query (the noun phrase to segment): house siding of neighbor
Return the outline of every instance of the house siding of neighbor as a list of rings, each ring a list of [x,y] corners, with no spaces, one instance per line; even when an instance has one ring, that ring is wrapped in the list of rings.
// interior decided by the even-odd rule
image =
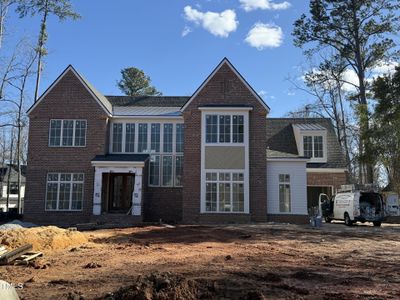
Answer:
[[[165,221],[170,222],[197,223],[281,221],[304,223],[307,219],[307,197],[308,188],[314,193],[326,187],[333,189],[346,182],[346,171],[343,165],[343,156],[332,132],[332,126],[327,119],[271,119],[267,117],[269,108],[228,60],[224,59],[191,97],[144,96],[140,97],[118,96],[103,96],[70,65],[28,111],[30,119],[25,218],[38,223],[66,225],[89,222],[117,222],[132,223]]]

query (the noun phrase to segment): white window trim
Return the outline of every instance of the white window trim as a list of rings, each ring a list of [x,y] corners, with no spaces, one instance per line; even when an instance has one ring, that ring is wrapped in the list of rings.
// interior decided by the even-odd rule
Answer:
[[[228,169],[216,171],[207,169],[206,174],[209,173],[216,173],[217,175],[217,179],[215,180],[207,180],[206,178],[205,184],[207,184],[207,182],[212,183],[216,183],[217,185],[217,210],[215,211],[207,211],[206,209],[206,213],[227,213],[229,214],[244,213],[245,209],[245,200],[244,203],[244,211],[232,211],[233,207],[231,205],[231,211],[220,211],[220,205],[219,207],[220,202],[219,195],[219,184],[224,183],[229,183],[231,187],[230,190],[230,196],[231,204],[233,201],[233,184],[236,183],[243,184],[243,189],[245,185],[244,178],[243,176],[243,181],[235,180],[233,180],[233,173],[240,173],[244,175],[244,170],[232,170]],[[219,178],[219,173],[229,173],[230,175],[230,179],[229,181],[221,180]]]
[[[202,115],[204,115],[204,125],[201,125],[205,127],[206,123],[206,116],[209,115],[217,115],[217,142],[206,142],[206,129],[203,136],[202,134],[202,139],[203,139],[206,146],[231,146],[245,146],[246,134],[248,134],[248,130],[247,133],[244,127],[243,139],[243,143],[234,143],[233,140],[233,116],[243,116],[244,118],[244,124],[246,116],[248,116],[248,112],[243,112],[242,110],[236,111],[225,111],[227,110],[216,111],[202,110]],[[232,141],[228,143],[222,142],[220,142],[220,129],[219,116],[229,116],[231,117],[230,126],[230,141]],[[244,126],[245,128],[245,123]]]
[[[85,148],[87,144],[87,135],[88,123],[86,119],[50,119],[49,125],[48,142],[48,147],[55,148]],[[72,140],[73,144],[72,145],[68,145],[66,146],[62,145],[63,135],[63,127],[64,121],[73,121],[73,135]],[[76,146],[75,143],[75,138],[76,122],[79,121],[84,121],[86,122],[85,133],[85,144]],[[54,121],[61,121],[60,143],[60,145],[50,145],[51,131],[51,122]]]
[[[74,172],[75,173],[64,172],[48,172],[46,175],[46,185],[45,206],[45,211],[53,212],[57,211],[62,212],[78,212],[83,211],[84,198],[85,182],[85,175],[82,171],[82,173]],[[57,183],[57,196],[56,209],[48,209],[47,206],[47,199],[48,185],[49,181],[48,180],[48,175],[50,174],[58,174],[58,180],[56,181],[50,181],[50,183]],[[59,209],[59,203],[60,187],[60,183],[66,183],[64,182],[71,183],[71,187],[69,199],[69,209]],[[74,183],[81,183],[83,184],[82,195],[82,205],[81,209],[72,209],[72,184]],[[69,181],[61,181],[61,174],[71,174],[71,180]],[[73,181],[73,175],[75,174],[83,174],[83,180],[81,181]]]
[[[249,127],[249,112],[253,108],[236,108],[232,107],[228,108],[212,108],[212,111],[210,107],[204,108],[200,107],[201,115],[201,176],[200,189],[201,193],[200,198],[200,214],[250,214],[249,193],[249,136],[250,132]],[[205,207],[206,193],[206,172],[239,172],[244,173],[244,212],[207,212]],[[227,114],[236,115],[244,114],[244,143],[228,143],[230,144],[222,143],[205,143],[206,124],[205,119],[206,115],[213,114],[219,115],[222,111]],[[216,146],[220,147],[223,146],[244,146],[245,150],[245,169],[228,169],[205,169],[205,146],[209,147]]]
[[[308,162],[311,163],[315,162],[316,163],[326,163],[327,161],[327,132],[326,130],[310,131],[302,130],[301,132],[297,130],[295,130],[295,134],[296,140],[297,145],[300,156],[304,156],[304,136],[311,136],[312,138],[312,151],[313,157],[309,158]],[[323,142],[322,140],[323,148],[323,157],[319,158],[314,157],[314,137],[317,136],[322,136]]]
[[[291,185],[292,178],[291,174],[285,173],[286,174],[279,173],[278,176],[278,197],[278,204],[279,214],[286,215],[291,215],[293,214],[292,209],[293,202],[292,201],[292,194],[293,196],[292,189],[292,183]],[[286,212],[282,212],[280,209],[280,189],[279,189],[281,184],[287,184],[289,185],[290,195],[290,211]],[[280,180],[280,175],[287,175],[291,176],[288,178],[290,178],[289,182],[281,181]]]

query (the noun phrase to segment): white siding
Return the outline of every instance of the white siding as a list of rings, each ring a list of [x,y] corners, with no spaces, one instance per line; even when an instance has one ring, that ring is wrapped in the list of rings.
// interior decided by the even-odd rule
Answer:
[[[284,214],[307,215],[307,184],[306,163],[303,161],[267,161],[267,214]],[[291,213],[283,213],[279,211],[279,174],[290,174],[291,202]]]

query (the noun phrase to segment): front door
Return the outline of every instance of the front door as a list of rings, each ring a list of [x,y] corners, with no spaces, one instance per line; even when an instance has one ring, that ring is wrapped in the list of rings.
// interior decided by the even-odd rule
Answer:
[[[109,178],[110,182],[109,202],[109,212],[114,212],[127,213],[131,207],[132,203],[132,197],[134,185],[134,174],[111,173]]]

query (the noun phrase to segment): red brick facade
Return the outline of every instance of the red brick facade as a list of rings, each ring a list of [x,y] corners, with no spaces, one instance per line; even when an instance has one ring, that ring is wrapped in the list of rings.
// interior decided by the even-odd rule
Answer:
[[[307,173],[307,185],[310,186],[332,186],[335,192],[338,188],[340,188],[340,186],[348,183],[348,174],[347,172],[335,173],[327,173],[319,172],[317,173]]]
[[[267,217],[266,204],[266,117],[267,110],[264,107],[229,66],[224,64],[219,69],[184,110],[185,136],[185,154],[183,200],[183,221],[187,223],[194,222],[201,222],[214,221],[215,219],[227,221],[265,221]],[[249,164],[250,216],[232,214],[221,216],[221,214],[200,214],[201,180],[201,112],[198,107],[204,105],[217,105],[248,105],[254,108],[249,114]]]
[[[91,165],[91,161],[97,154],[105,154],[107,150],[107,114],[96,101],[72,71],[68,71],[30,114],[29,140],[27,178],[24,214],[25,219],[37,223],[56,224],[68,224],[88,222],[92,214],[94,169]],[[67,212],[45,211],[46,185],[46,177],[48,172],[75,172],[84,173],[85,177],[84,184],[84,198],[82,212]],[[51,119],[87,119],[86,147],[48,147],[49,125]]]

